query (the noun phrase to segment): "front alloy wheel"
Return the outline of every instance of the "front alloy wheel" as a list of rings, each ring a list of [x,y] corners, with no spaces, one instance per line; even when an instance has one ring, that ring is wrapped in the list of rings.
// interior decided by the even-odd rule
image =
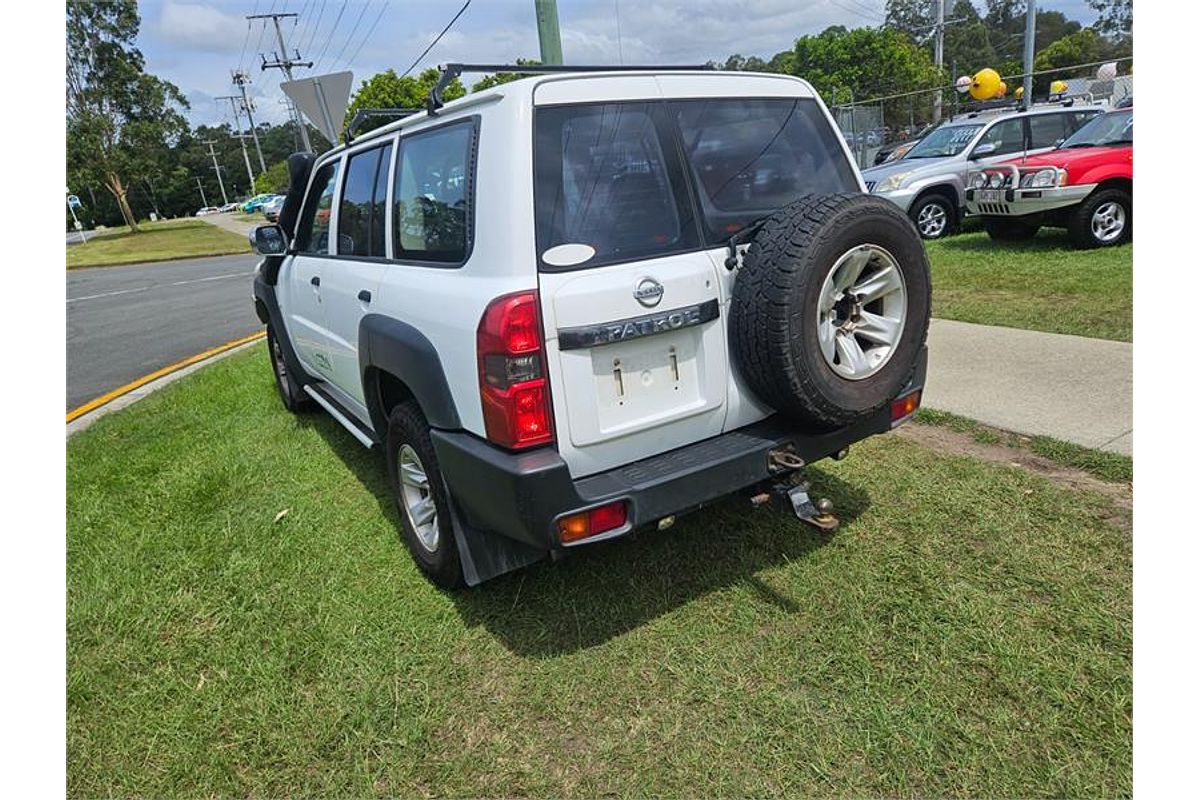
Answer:
[[[932,195],[918,200],[913,212],[912,218],[922,238],[928,240],[938,239],[950,234],[953,230],[954,222],[953,212],[948,201],[939,195]]]

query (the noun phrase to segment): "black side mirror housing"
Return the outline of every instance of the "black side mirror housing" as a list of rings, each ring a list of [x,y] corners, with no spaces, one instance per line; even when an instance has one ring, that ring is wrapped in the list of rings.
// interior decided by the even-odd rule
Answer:
[[[276,224],[258,226],[252,230],[249,237],[252,247],[258,254],[266,256],[277,256],[285,254],[287,247],[286,238],[281,227]]]

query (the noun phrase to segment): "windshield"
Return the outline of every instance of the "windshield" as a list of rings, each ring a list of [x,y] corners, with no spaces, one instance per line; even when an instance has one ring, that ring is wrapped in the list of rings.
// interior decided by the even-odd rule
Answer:
[[[974,137],[983,126],[983,122],[978,124],[944,126],[936,129],[930,133],[908,152],[904,159],[945,157],[959,154]]]
[[[1063,142],[1060,149],[1133,143],[1133,114],[1131,110],[1106,113],[1095,117]]]

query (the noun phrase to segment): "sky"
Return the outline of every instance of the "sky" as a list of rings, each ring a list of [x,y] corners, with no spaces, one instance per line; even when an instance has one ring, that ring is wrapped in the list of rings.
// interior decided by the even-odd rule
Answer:
[[[213,98],[234,93],[229,71],[240,66],[250,73],[257,120],[278,123],[287,118],[278,84],[284,77],[279,69],[262,71],[260,53],[271,59],[278,48],[273,27],[247,22],[245,15],[275,12],[299,14],[297,18],[280,20],[288,50],[299,49],[302,59],[315,61],[312,69],[296,68],[295,77],[351,69],[356,89],[362,80],[391,67],[402,74],[464,4],[464,0],[139,0],[142,24],[138,39],[149,72],[177,84],[191,103],[190,119],[195,124],[233,122],[229,102]],[[818,33],[831,25],[874,26],[883,22],[883,0],[558,0],[558,11],[565,63],[702,63],[736,53],[768,57],[791,46],[797,36]],[[457,22],[417,66],[417,70],[449,61],[508,63],[520,57],[537,58],[539,51],[533,0],[473,0]],[[1057,10],[1087,25],[1097,17],[1085,0],[1042,0],[1041,10]]]

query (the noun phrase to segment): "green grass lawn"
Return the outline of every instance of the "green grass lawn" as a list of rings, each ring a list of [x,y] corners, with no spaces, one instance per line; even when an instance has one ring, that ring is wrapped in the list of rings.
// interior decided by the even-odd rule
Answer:
[[[1071,249],[1065,231],[1045,229],[1030,242],[995,242],[982,232],[962,234],[926,244],[933,271],[933,316],[970,322],[1126,341],[1132,341],[1132,246],[1082,251]]]
[[[670,531],[589,547],[556,564],[544,563],[458,594],[440,593],[419,576],[399,538],[379,454],[366,451],[325,414],[291,418],[277,403],[264,348],[225,359],[78,434],[68,442],[68,789],[71,796],[856,796],[1111,796],[1131,793],[1131,547],[1128,516],[1103,495],[1073,491],[1019,468],[934,451],[897,437],[878,437],[811,471],[818,493],[835,499],[844,523],[833,537],[819,535],[790,518],[731,499],[680,520]]]
[[[107,230],[94,237],[89,235],[88,242],[67,247],[66,261],[68,269],[166,260],[183,258],[251,252],[247,239],[198,219],[178,219],[139,223],[140,233],[134,234],[126,227]]]

